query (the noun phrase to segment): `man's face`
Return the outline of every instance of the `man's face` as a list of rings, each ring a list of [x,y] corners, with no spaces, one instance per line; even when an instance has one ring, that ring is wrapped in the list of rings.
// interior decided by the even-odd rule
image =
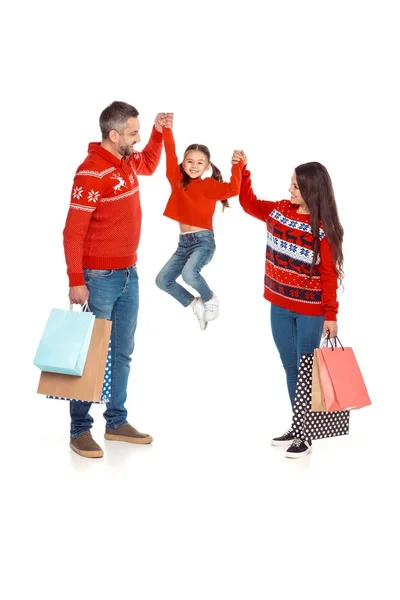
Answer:
[[[121,131],[123,132],[118,132],[116,144],[116,150],[121,156],[125,157],[129,157],[134,151],[134,145],[140,141],[140,137],[139,132],[140,127],[139,120],[133,117],[130,117],[127,122],[127,126]]]

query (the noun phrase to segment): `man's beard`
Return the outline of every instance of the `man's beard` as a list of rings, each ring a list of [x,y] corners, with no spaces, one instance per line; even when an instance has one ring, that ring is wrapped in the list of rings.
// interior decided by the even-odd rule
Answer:
[[[134,150],[134,146],[126,146],[120,149],[119,148],[119,153],[123,156],[128,158],[129,157],[133,154]]]

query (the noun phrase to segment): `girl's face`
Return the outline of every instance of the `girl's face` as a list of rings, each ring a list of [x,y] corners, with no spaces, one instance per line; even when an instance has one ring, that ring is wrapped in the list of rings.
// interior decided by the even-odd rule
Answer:
[[[189,177],[193,179],[201,177],[205,171],[209,169],[210,165],[206,156],[203,152],[193,150],[186,153],[183,160],[182,166],[185,172]]]

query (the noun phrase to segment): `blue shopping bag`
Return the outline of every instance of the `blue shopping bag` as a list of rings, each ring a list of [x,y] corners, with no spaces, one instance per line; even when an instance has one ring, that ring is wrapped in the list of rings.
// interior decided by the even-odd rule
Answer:
[[[49,316],[34,359],[34,365],[43,371],[79,376],[82,375],[89,347],[95,319],[94,314],[88,311],[80,311],[52,309]]]

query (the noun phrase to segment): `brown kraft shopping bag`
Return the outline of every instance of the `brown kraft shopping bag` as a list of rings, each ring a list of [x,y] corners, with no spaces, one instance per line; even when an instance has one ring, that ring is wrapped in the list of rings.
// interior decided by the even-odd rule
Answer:
[[[312,377],[311,405],[311,412],[326,412],[326,407],[325,403],[324,394],[321,385],[319,371],[318,355],[317,350],[314,350],[313,356]]]
[[[71,400],[82,400],[92,402],[100,402],[104,378],[108,350],[111,333],[112,322],[105,319],[96,318],[94,325],[90,344],[85,365],[82,376],[75,376],[42,371],[39,382],[37,393]]]

